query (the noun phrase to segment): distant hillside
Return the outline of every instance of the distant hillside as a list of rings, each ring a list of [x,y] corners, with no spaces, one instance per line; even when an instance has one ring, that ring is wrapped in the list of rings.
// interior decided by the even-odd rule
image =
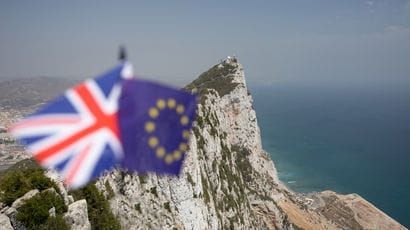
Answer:
[[[26,78],[9,80],[4,80],[0,79],[0,105],[4,107],[15,108],[19,108],[32,106],[41,103],[48,101],[53,98],[63,93],[65,89],[69,88],[79,82],[77,79],[68,79],[53,77],[34,77],[30,78]]]

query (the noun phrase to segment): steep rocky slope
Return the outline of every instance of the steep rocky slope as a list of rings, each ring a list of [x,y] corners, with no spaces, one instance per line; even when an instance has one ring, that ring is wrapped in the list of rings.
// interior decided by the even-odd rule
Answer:
[[[251,96],[247,89],[242,65],[236,61],[228,60],[214,66],[191,83],[184,89],[200,95],[196,119],[190,138],[189,148],[181,176],[177,178],[152,175],[141,175],[118,171],[113,172],[98,180],[97,185],[102,191],[107,190],[107,185],[112,188],[116,195],[110,201],[113,211],[121,220],[123,229],[143,229],[147,228],[158,229],[288,229],[347,229],[345,221],[357,224],[352,226],[357,229],[371,227],[355,220],[354,212],[346,214],[353,218],[340,220],[341,213],[336,210],[338,206],[329,206],[327,200],[321,205],[311,202],[317,200],[304,195],[295,194],[284,187],[278,180],[276,170],[270,156],[262,149],[260,133]],[[389,219],[394,225],[398,230],[403,227],[393,220]],[[340,199],[340,204],[345,201]]]

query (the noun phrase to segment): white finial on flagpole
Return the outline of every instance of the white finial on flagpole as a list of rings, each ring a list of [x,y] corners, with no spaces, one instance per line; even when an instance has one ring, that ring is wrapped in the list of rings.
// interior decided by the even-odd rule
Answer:
[[[122,68],[121,74],[122,78],[127,79],[133,78],[134,76],[132,64],[128,61],[127,62],[127,58],[125,46],[121,45],[119,48],[119,53],[118,57],[119,61],[123,64],[123,70]]]
[[[133,68],[132,64],[130,62],[126,61],[125,63],[124,61],[124,66],[121,72],[121,74],[122,78],[127,79],[133,78],[134,77]]]

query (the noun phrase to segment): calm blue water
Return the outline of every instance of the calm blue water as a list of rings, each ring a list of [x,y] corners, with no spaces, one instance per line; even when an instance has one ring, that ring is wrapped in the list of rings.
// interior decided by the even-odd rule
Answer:
[[[329,189],[342,193],[358,193],[366,199],[407,227],[410,225],[410,92],[404,87],[330,87],[306,86],[287,84],[279,84],[271,87],[250,88],[255,101],[254,103],[262,133],[263,146],[271,155],[279,172],[279,178],[291,189],[298,192],[309,192]]]

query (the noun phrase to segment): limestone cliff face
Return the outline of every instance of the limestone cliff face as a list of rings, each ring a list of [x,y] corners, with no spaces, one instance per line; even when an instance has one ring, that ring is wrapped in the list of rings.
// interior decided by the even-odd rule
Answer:
[[[346,228],[336,219],[341,216],[339,212],[328,213],[328,209],[322,207],[328,203],[322,198],[323,206],[313,205],[315,199],[289,191],[278,181],[275,167],[269,155],[262,149],[260,133],[255,112],[252,106],[252,98],[247,89],[242,65],[238,62],[229,60],[212,67],[184,89],[200,94],[197,112],[197,117],[192,130],[183,170],[179,178],[162,176],[133,174],[116,170],[97,180],[97,187],[108,195],[112,187],[115,195],[109,201],[114,214],[119,218],[123,229],[297,229],[298,227],[306,229],[341,229]],[[358,229],[369,226],[358,223]]]

